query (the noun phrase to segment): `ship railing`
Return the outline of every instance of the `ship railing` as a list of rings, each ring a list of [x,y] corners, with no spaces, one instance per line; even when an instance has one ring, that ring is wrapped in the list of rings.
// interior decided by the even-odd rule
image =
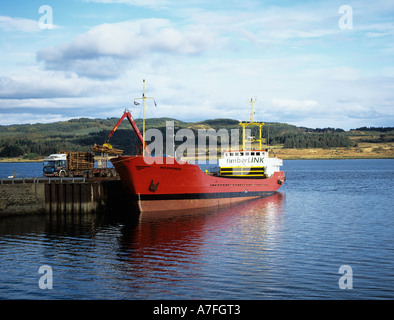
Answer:
[[[265,167],[221,167],[220,170],[220,175],[223,176],[249,176],[262,177],[266,177],[265,171]]]

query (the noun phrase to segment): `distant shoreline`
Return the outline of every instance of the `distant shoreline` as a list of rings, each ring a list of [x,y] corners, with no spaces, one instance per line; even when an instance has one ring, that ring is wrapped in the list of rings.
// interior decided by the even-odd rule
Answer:
[[[42,160],[31,160],[20,158],[1,158],[0,161],[0,163],[41,163],[43,162],[43,158]]]
[[[292,159],[296,160],[319,159],[323,160],[326,159],[394,159],[394,144],[390,143],[358,143],[358,146],[354,147],[342,147],[322,149],[323,148],[297,149],[272,148],[272,152],[283,159],[288,160]]]
[[[285,160],[317,160],[340,159],[394,159],[394,143],[359,143],[357,147],[353,147],[329,148],[325,149],[321,148],[299,149],[287,148],[286,149],[281,146],[271,146],[269,147],[271,155],[275,155]],[[0,158],[0,163],[42,163],[44,158],[40,158],[32,160],[24,159],[21,157],[16,157],[14,158]]]

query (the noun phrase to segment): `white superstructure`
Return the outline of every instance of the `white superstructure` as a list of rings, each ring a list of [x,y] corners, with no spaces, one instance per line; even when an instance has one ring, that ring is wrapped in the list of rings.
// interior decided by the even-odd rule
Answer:
[[[225,151],[223,157],[224,158],[219,159],[219,166],[222,174],[227,172],[228,174],[231,169],[232,175],[244,175],[247,171],[249,176],[259,176],[264,175],[267,177],[271,177],[275,172],[279,172],[280,168],[283,164],[283,160],[279,158],[275,157],[269,157],[269,152],[260,150],[251,150],[247,151]]]

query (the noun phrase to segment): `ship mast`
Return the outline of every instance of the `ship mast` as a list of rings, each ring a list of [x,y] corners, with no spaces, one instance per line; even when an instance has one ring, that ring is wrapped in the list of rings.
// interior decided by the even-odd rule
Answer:
[[[259,150],[263,149],[262,148],[262,133],[261,135],[262,130],[263,129],[261,129],[264,124],[263,122],[254,122],[253,117],[254,114],[253,105],[256,101],[256,98],[254,101],[252,97],[250,101],[251,106],[250,121],[246,121],[244,122],[240,121],[238,125],[242,126],[243,132],[243,136],[242,149],[245,150],[245,139],[246,141],[245,133],[246,127],[250,125],[254,125],[259,126],[259,139],[251,140],[251,142],[254,141],[259,141]]]
[[[251,110],[250,119],[252,124],[253,122],[253,117],[254,113],[253,108],[253,103],[256,102],[256,98],[254,101],[252,97],[250,101],[251,106]]]
[[[143,156],[145,156],[145,100],[148,99],[155,99],[152,97],[145,97],[145,78],[143,81],[143,91],[142,98],[135,98],[135,100],[143,99],[143,135],[142,148]]]

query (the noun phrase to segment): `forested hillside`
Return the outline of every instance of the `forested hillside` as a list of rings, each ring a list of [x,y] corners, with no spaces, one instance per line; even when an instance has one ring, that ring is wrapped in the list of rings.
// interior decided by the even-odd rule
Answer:
[[[104,143],[110,131],[117,122],[119,118],[95,119],[81,118],[67,121],[45,124],[31,124],[0,126],[0,158],[15,157],[22,157],[26,159],[39,158],[61,150],[90,151],[95,143],[100,144]],[[347,132],[341,129],[328,128],[318,129],[312,129],[280,123],[267,123],[263,126],[262,135],[268,145],[280,145],[284,148],[325,148],[354,146],[359,142],[389,142],[394,141],[394,128],[361,128],[353,129]],[[242,131],[236,120],[228,119],[215,119],[198,122],[185,122],[168,118],[154,118],[146,120],[146,129],[156,128],[165,134],[166,130],[166,121],[173,121],[175,134],[179,129],[187,128],[192,129],[197,139],[198,130],[214,129],[216,132],[220,129],[235,129],[240,130],[240,139],[242,139]],[[137,138],[126,119],[121,125],[109,142],[116,148],[125,150],[125,154],[135,154],[137,150]],[[258,127],[253,127],[251,135],[258,138]],[[142,128],[142,120],[137,118],[136,122],[139,128]]]

